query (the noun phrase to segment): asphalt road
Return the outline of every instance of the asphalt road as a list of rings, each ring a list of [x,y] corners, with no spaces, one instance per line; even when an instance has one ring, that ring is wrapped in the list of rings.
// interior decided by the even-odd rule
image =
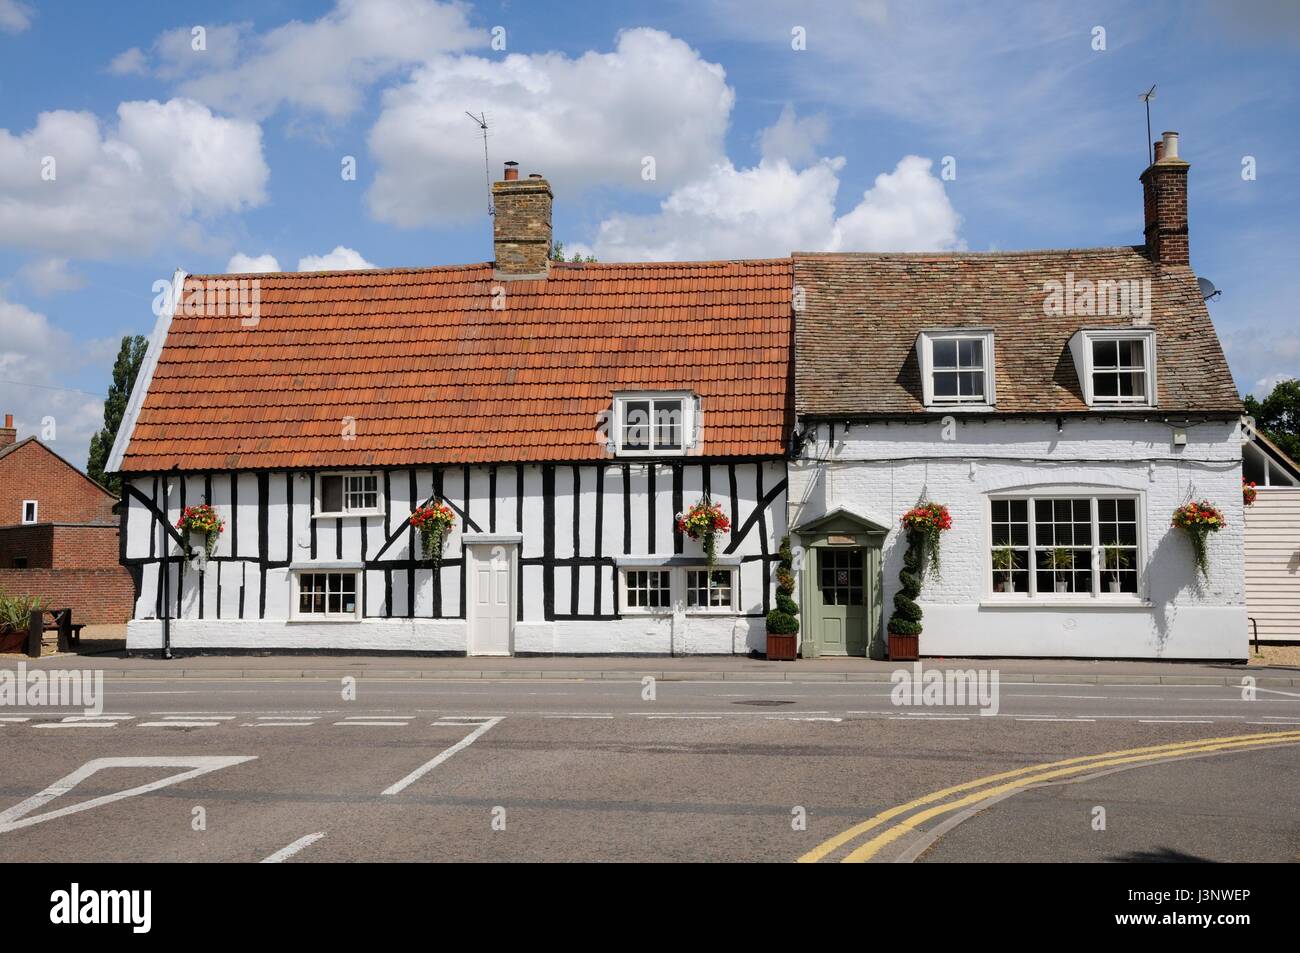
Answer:
[[[887,684],[660,681],[650,694],[641,682],[530,680],[439,682],[361,678],[350,701],[339,681],[151,679],[110,681],[104,715],[94,719],[60,710],[4,707],[0,716],[0,861],[193,861],[518,860],[791,861],[799,858],[940,861],[1174,859],[1295,861],[1300,848],[1300,690],[1259,690],[1256,700],[1244,701],[1239,689],[1205,686],[1002,684],[996,716],[972,708],[895,707]],[[1105,808],[1105,830],[1095,829],[1095,808]],[[930,797],[934,792],[979,781],[960,792]],[[866,822],[868,830],[831,843]],[[1192,742],[1245,737],[1211,746]]]

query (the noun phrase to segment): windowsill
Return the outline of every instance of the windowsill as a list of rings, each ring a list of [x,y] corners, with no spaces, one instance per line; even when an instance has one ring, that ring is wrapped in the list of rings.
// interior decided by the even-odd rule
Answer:
[[[663,458],[684,457],[688,455],[688,449],[668,450],[624,450],[616,449],[614,455],[617,459],[644,459]]]
[[[287,624],[324,624],[337,625],[358,624],[363,621],[361,617],[335,618],[327,618],[295,617],[287,620]]]
[[[952,403],[934,402],[925,406],[926,412],[937,413],[949,413],[953,412],[966,413],[993,413],[997,411],[996,405],[987,403]]]
[[[383,517],[384,514],[382,510],[372,510],[370,511],[354,511],[342,513],[313,513],[311,519],[337,519],[358,518]]]
[[[1149,609],[1154,606],[1151,602],[1135,596],[1126,597],[1109,595],[1094,597],[1082,597],[1072,594],[1062,594],[1061,596],[1013,597],[987,596],[980,601],[979,609],[1049,609],[1072,608],[1130,609]]]
[[[1147,401],[1135,402],[1119,402],[1099,401],[1095,399],[1089,406],[1090,411],[1114,411],[1153,410],[1157,409],[1156,405]]]
[[[688,610],[683,614],[688,617],[715,618],[734,618],[743,614],[733,610],[728,610],[724,611],[718,610],[714,611],[700,610]]]

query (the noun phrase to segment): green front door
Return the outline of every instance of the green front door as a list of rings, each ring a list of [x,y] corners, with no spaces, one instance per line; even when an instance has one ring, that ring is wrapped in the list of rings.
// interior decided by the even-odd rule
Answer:
[[[817,573],[814,582],[816,589],[816,634],[819,655],[865,656],[867,648],[867,580],[864,568],[864,552],[862,548],[839,548],[819,547],[815,549]]]

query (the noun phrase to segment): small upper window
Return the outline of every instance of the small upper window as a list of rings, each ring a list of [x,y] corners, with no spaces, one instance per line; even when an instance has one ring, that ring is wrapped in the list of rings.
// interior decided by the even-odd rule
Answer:
[[[38,520],[38,502],[35,500],[25,500],[22,504],[22,523],[27,524],[35,524]]]
[[[321,516],[372,515],[382,512],[383,501],[379,485],[379,477],[375,473],[322,474],[319,478],[315,514]]]
[[[614,400],[616,453],[623,455],[682,455],[694,442],[695,423],[694,400],[691,395],[682,393],[638,393],[617,395]]]
[[[1072,339],[1072,347],[1086,402],[1091,406],[1150,406],[1155,404],[1155,337],[1152,329],[1123,329],[1119,330],[1082,330]]]
[[[924,401],[927,405],[955,405],[988,406],[993,405],[993,335],[991,331],[923,332],[918,342],[923,381]]]

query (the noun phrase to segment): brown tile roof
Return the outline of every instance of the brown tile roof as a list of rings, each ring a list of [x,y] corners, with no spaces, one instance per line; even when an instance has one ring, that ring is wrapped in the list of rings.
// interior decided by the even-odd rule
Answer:
[[[1166,411],[1240,413],[1243,406],[1191,270],[1158,268],[1136,247],[995,253],[904,254],[794,254],[795,285],[803,290],[806,304],[796,319],[796,412],[801,415],[888,416],[924,412],[915,342],[920,330],[959,327],[986,327],[994,329],[997,414],[1086,412],[1087,408],[1067,342],[1082,327],[1125,327],[1132,318],[1044,316],[1045,281],[1065,282],[1068,271],[1077,279],[1150,279],[1151,323],[1156,330],[1158,408]]]
[[[209,278],[260,278],[260,322],[245,328],[237,317],[175,315],[123,461],[123,472],[257,468],[595,460],[605,456],[597,437],[598,415],[609,408],[615,390],[686,389],[701,395],[704,452],[708,456],[782,455],[789,407],[792,270],[789,258],[776,260],[651,264],[553,263],[548,280],[498,281],[487,264],[432,269],[191,277],[186,285]],[[346,417],[356,418],[356,440],[341,440]],[[506,288],[506,308],[493,310],[493,287]]]

